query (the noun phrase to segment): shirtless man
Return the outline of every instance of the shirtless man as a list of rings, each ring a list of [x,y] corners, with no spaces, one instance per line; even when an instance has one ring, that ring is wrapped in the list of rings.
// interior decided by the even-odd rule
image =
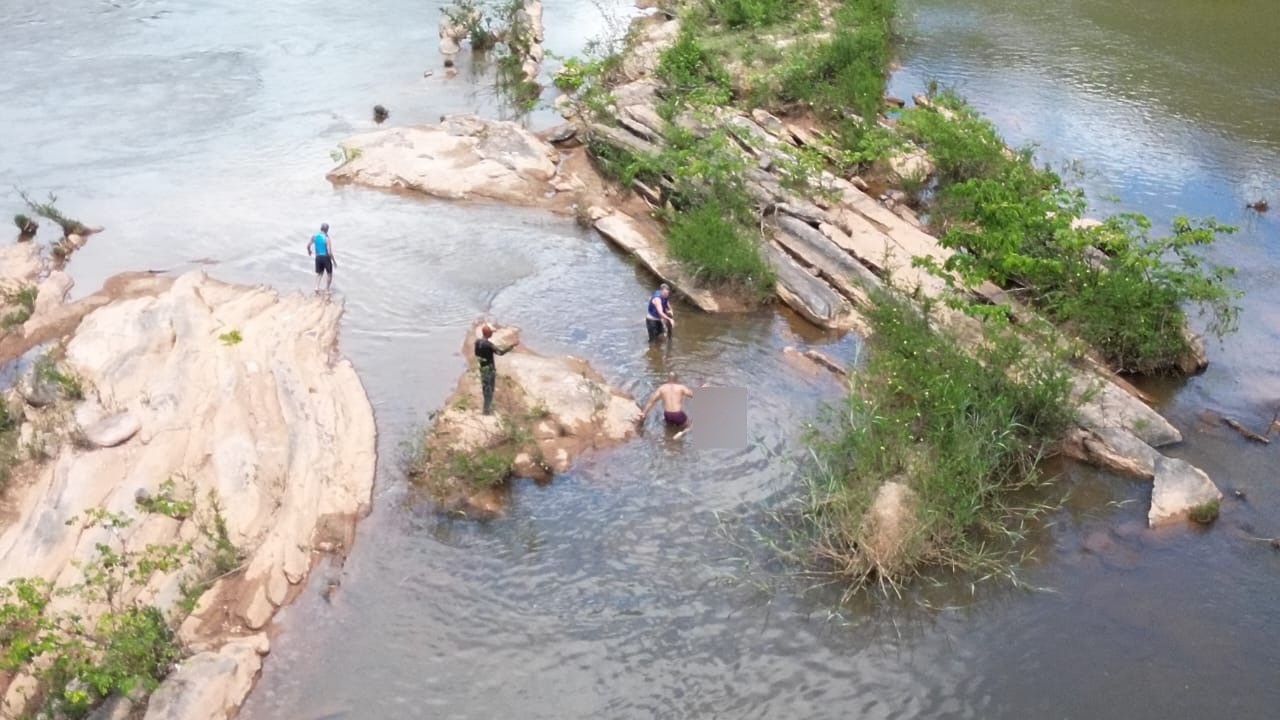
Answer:
[[[693,392],[687,387],[679,383],[676,373],[668,373],[667,381],[656,389],[649,399],[642,411],[641,421],[646,418],[653,407],[657,402],[662,401],[664,422],[668,425],[680,429],[674,437],[678,439],[690,430],[692,424],[687,415],[683,410],[684,397],[693,397]]]

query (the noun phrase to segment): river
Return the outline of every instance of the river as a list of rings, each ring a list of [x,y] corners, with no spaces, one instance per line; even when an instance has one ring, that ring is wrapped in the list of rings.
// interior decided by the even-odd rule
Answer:
[[[9,0],[0,9],[0,204],[18,210],[12,185],[59,193],[64,210],[106,229],[69,266],[81,295],[122,270],[204,268],[220,278],[306,291],[312,281],[303,247],[315,224],[330,222],[339,259],[335,297],[347,304],[341,348],[355,362],[376,410],[381,456],[373,507],[343,568],[319,566],[302,597],[279,615],[272,654],[241,716],[246,718],[1057,717],[1272,717],[1280,702],[1280,554],[1250,537],[1280,535],[1280,490],[1273,473],[1277,453],[1197,420],[1209,406],[1263,427],[1280,399],[1275,364],[1280,318],[1267,304],[1280,271],[1280,213],[1257,217],[1242,208],[1257,195],[1280,205],[1280,87],[1271,76],[1275,21],[1261,0],[1144,2],[918,0],[908,7],[906,47],[893,89],[909,95],[931,77],[960,88],[1016,142],[1037,141],[1047,161],[1080,160],[1096,208],[1140,210],[1161,224],[1177,213],[1212,215],[1242,227],[1213,252],[1241,269],[1242,330],[1212,350],[1209,372],[1167,391],[1166,409],[1189,438],[1178,452],[1248,500],[1228,500],[1220,522],[1207,530],[1145,531],[1149,486],[1075,467],[1060,468],[1068,501],[1033,538],[1023,578],[1041,591],[945,582],[895,602],[845,606],[747,561],[763,554],[751,530],[768,531],[767,509],[794,491],[792,458],[804,425],[834,391],[828,379],[803,377],[780,359],[783,345],[811,344],[852,359],[857,341],[818,333],[784,311],[711,318],[687,310],[668,352],[647,351],[638,311],[653,281],[572,220],[507,207],[437,202],[326,183],[329,153],[344,136],[371,126],[372,104],[389,107],[393,124],[431,122],[452,111],[502,112],[481,72],[467,63],[447,78],[435,48],[439,1],[415,0],[241,2],[234,0]],[[641,394],[669,367],[696,381],[750,388],[753,444],[743,451],[693,451],[648,437],[587,458],[551,485],[517,484],[507,517],[487,524],[445,521],[411,499],[397,465],[398,445],[445,399],[463,368],[459,350],[469,323],[483,315],[522,325],[527,346],[583,356],[615,384]],[[591,1],[547,0],[548,48],[569,55],[604,26]]]

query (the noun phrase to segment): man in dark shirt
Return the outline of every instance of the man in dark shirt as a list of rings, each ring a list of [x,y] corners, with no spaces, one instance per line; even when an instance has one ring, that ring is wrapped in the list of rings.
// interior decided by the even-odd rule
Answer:
[[[492,414],[492,403],[496,379],[496,370],[494,360],[495,354],[504,355],[519,344],[518,340],[506,349],[497,347],[490,339],[493,333],[493,328],[486,323],[481,330],[483,336],[475,341],[474,352],[478,362],[481,379],[483,399],[483,411],[486,416]]]
[[[670,331],[674,328],[675,320],[670,305],[670,288],[668,284],[662,283],[659,288],[652,293],[647,307],[646,322],[648,337],[651,343],[662,337],[664,333],[670,336]]]

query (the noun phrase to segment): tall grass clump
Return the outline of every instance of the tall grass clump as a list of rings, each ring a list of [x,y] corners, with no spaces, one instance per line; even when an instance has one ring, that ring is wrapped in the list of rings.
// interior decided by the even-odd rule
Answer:
[[[846,119],[851,111],[867,123],[874,123],[882,106],[888,64],[890,60],[896,0],[845,0],[834,12],[834,35],[829,39],[803,51],[784,69],[777,99],[783,103],[802,103],[811,106],[824,120],[837,121]]]
[[[718,205],[703,205],[686,212],[676,213],[667,230],[667,243],[672,255],[697,277],[711,285],[738,285],[747,290],[758,289],[764,281],[772,277],[770,270],[761,257],[756,241],[742,225],[726,218]]]
[[[1012,494],[1043,482],[1036,466],[1071,421],[1075,411],[1069,399],[1069,376],[1062,362],[1025,352],[1021,340],[993,332],[986,346],[970,357],[947,334],[935,331],[923,315],[903,300],[882,293],[867,316],[874,330],[868,340],[869,359],[843,405],[833,411],[829,422],[809,439],[814,463],[806,475],[808,495],[803,521],[810,534],[813,553],[826,570],[853,582],[854,589],[871,580],[893,587],[927,566],[942,566],[965,571],[1000,567],[1002,558],[992,554],[992,539],[1011,536],[1025,514],[1013,507]],[[908,486],[917,497],[909,531],[888,559],[869,555],[868,511],[880,486],[889,480]]]
[[[722,62],[700,42],[699,35],[704,26],[698,17],[690,13],[685,16],[675,42],[661,53],[656,71],[657,75],[677,97],[698,104],[726,104],[731,97],[729,77]]]
[[[761,28],[791,18],[806,4],[803,0],[703,0],[703,5],[713,19],[731,28]]]
[[[1192,349],[1185,310],[1193,307],[1207,317],[1206,329],[1219,337],[1235,328],[1238,294],[1227,285],[1234,270],[1204,261],[1198,253],[1219,235],[1235,231],[1212,220],[1174,219],[1167,237],[1151,237],[1149,220],[1137,214],[1115,215],[1098,228],[1073,227],[1085,208],[1082,192],[1066,187],[1055,172],[1034,166],[1029,152],[1008,151],[993,125],[952,97],[944,100],[952,118],[922,107],[904,113],[901,124],[907,134],[926,149],[936,165],[939,183],[931,213],[942,244],[958,251],[948,261],[945,268],[973,282],[989,280],[1026,299],[1042,313],[1093,346],[1116,371],[1149,374],[1174,371]]]
[[[756,209],[746,189],[745,180],[749,161],[723,129],[701,136],[672,125],[660,153],[650,156],[640,156],[609,146],[593,145],[592,151],[604,172],[626,185],[638,180],[666,190],[668,205],[660,213],[667,226],[667,243],[673,257],[697,278],[721,289],[739,293],[754,301],[764,299],[773,292],[774,275],[761,254]]]

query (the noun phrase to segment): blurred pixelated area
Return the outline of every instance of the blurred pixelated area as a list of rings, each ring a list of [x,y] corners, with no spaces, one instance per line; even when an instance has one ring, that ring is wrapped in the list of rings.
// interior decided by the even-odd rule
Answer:
[[[687,401],[688,411],[692,426],[687,438],[688,442],[696,449],[741,449],[749,446],[748,429],[748,394],[745,388],[702,387],[693,389],[694,396]]]

